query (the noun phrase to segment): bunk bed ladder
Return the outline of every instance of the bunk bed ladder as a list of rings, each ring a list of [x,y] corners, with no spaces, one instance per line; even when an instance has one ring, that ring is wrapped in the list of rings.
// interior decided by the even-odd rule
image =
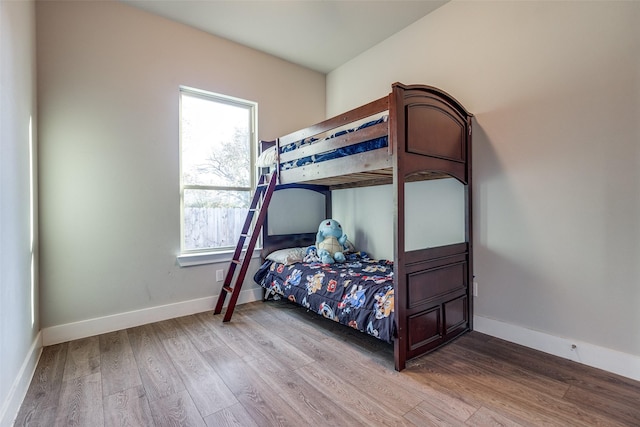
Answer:
[[[251,258],[254,249],[259,235],[265,220],[268,206],[272,195],[275,189],[277,181],[277,172],[274,172],[270,175],[261,175],[240,236],[237,243],[235,251],[220,292],[214,312],[215,315],[221,313],[227,294],[232,295],[222,322],[229,322],[232,316]],[[252,233],[249,234],[255,213],[258,214]],[[237,265],[240,265],[240,269],[235,281],[233,281]],[[249,237],[249,242],[245,249],[244,245],[247,237]]]

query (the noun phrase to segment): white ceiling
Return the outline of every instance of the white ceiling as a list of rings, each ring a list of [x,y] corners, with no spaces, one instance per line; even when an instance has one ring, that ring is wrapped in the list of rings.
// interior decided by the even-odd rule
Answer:
[[[341,65],[441,6],[449,0],[231,0],[120,0],[125,3],[253,48],[309,68],[326,73]]]

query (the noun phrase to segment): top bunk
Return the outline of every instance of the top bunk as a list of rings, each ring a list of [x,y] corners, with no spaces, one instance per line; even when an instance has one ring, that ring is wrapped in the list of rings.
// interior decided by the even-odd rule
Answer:
[[[280,184],[304,183],[327,186],[334,189],[390,184],[396,180],[406,182],[453,177],[465,184],[469,184],[471,145],[471,114],[462,105],[446,92],[431,86],[394,83],[389,95],[314,125],[283,136],[273,141],[261,141],[261,154],[258,160],[258,166],[264,168],[277,168]]]

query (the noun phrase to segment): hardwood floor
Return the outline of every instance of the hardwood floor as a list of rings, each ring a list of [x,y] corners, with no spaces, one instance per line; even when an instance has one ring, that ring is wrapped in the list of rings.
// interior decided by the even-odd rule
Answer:
[[[32,382],[14,425],[19,426],[291,426],[317,425],[340,426],[426,426],[433,425],[462,426],[592,426],[640,426],[640,383],[474,332],[467,334],[448,346],[409,363],[401,374],[393,370],[393,347],[284,302],[258,302],[237,307],[231,322],[223,325],[221,317],[203,313],[83,339],[44,348]]]

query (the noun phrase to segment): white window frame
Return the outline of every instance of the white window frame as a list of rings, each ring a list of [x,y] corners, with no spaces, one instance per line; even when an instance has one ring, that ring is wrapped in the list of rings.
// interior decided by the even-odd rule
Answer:
[[[184,190],[189,189],[243,191],[249,191],[249,198],[253,197],[257,180],[257,169],[254,167],[257,149],[257,134],[258,104],[255,102],[220,94],[185,86],[179,86],[179,123],[180,127],[179,136],[179,151],[180,199],[180,252],[176,259],[181,267],[221,262],[227,262],[231,260],[235,249],[235,245],[231,247],[200,249],[185,249]],[[250,116],[250,187],[236,187],[184,184],[183,180],[182,159],[182,94],[198,97],[215,102],[237,106],[248,109]],[[251,256],[254,258],[259,256],[259,243]]]

